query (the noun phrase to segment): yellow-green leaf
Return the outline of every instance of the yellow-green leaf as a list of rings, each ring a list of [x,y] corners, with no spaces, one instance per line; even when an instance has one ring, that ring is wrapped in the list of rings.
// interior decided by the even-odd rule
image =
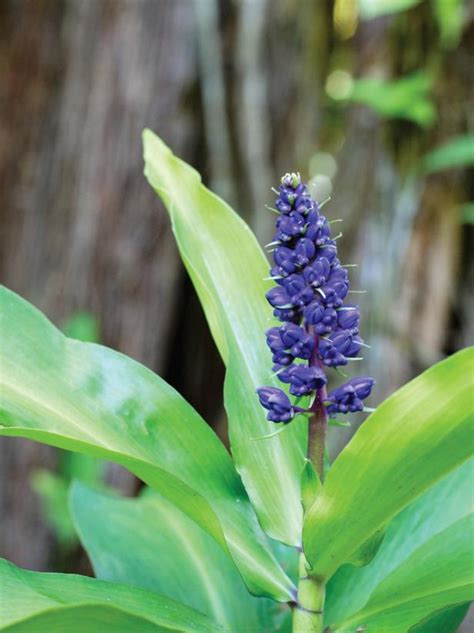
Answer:
[[[306,516],[304,530],[304,545],[306,556],[312,566],[312,573],[322,578],[329,579],[341,564],[349,561],[356,550],[373,534],[424,491],[472,455],[474,428],[474,404],[472,394],[472,378],[474,370],[474,348],[468,348],[439,363],[410,382],[386,400],[365,422],[331,467],[321,492]]]
[[[301,540],[302,510],[300,496],[300,477],[304,463],[304,450],[307,433],[307,422],[299,421],[282,433],[269,439],[253,441],[272,432],[275,426],[268,421],[255,393],[257,386],[276,384],[276,379],[271,376],[271,357],[265,343],[264,331],[272,325],[271,310],[265,299],[265,292],[272,286],[263,279],[268,276],[268,264],[251,230],[228,205],[205,187],[196,171],[173,154],[163,141],[147,129],[144,136],[145,175],[167,207],[181,256],[199,296],[217,346],[227,367],[224,396],[228,419],[233,458],[262,525],[269,535],[288,544],[297,545]]]
[[[0,620],[3,633],[82,633],[86,631],[106,633],[129,633],[136,631],[142,633],[168,633],[172,632],[201,633],[224,633],[224,629],[200,612],[152,592],[137,588],[70,574],[39,573],[23,570],[0,558],[0,584],[2,592],[0,603]]]
[[[126,467],[168,499],[208,532],[233,557],[251,592],[285,601],[291,596],[292,584],[280,568],[270,549],[227,451],[215,434],[190,405],[173,389],[151,371],[123,355],[101,346],[68,339],[31,305],[7,289],[0,289],[1,317],[0,376],[1,392],[0,415],[0,435],[20,436],[70,450],[108,459]]]

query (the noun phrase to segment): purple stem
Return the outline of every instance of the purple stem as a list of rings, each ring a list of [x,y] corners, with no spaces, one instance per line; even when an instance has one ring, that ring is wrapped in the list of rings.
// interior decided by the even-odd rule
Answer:
[[[323,403],[327,400],[327,395],[326,386],[316,391],[315,398],[310,410],[314,414],[309,418],[308,439],[308,457],[313,464],[320,478],[321,482],[324,480],[324,463],[325,445],[327,426],[327,410]],[[324,366],[319,358],[318,353],[319,336],[315,334],[313,327],[310,326],[309,331],[314,337],[314,349],[308,365],[320,368],[324,370]]]

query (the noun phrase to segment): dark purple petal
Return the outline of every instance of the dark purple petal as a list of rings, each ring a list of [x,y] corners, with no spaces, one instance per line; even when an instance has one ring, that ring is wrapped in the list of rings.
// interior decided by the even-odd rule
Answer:
[[[291,304],[290,296],[285,287],[277,286],[266,293],[266,297],[268,301],[273,307],[278,308],[282,308]]]

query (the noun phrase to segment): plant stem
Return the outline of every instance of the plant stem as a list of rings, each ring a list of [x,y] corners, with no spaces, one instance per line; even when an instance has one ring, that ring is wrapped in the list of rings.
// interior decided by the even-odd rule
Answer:
[[[293,633],[323,633],[323,617],[325,593],[325,584],[311,574],[303,551],[300,555],[297,601],[293,613]],[[324,467],[325,445],[327,425],[327,413],[324,403],[326,399],[326,389],[324,387],[316,392],[316,396],[311,409],[313,413],[309,420],[308,437],[308,456],[320,478],[322,483],[324,479]],[[310,360],[310,365],[322,368],[322,364],[317,354],[318,342],[319,337],[315,336],[315,350]]]
[[[327,426],[327,414],[326,409],[323,403],[326,398],[326,389],[322,388],[316,394],[315,400],[311,408],[313,415],[309,418],[308,437],[308,457],[313,464],[322,483],[324,479],[324,467],[325,445]]]
[[[307,564],[304,553],[300,553],[299,578],[297,601],[293,611],[293,633],[323,633],[323,615],[325,592],[325,588],[324,583],[318,581],[316,578],[308,576]]]
[[[313,415],[309,418],[308,439],[308,457],[313,464],[322,483],[324,479],[324,465],[325,445],[327,425],[327,411],[324,402],[327,397],[326,388],[324,387],[316,392],[315,399],[311,408]],[[318,355],[319,337],[314,334],[314,330],[310,328],[309,332],[314,335],[315,344],[314,345],[314,350],[309,362],[310,366],[317,367],[324,370],[324,367]]]

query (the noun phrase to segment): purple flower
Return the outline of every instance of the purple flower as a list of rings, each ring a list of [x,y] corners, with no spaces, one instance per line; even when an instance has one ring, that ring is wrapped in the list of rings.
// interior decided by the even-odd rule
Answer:
[[[359,325],[360,315],[359,307],[356,305],[346,305],[338,309],[337,314],[337,321],[338,327],[345,330],[349,330],[353,334],[357,334]]]
[[[314,257],[316,252],[316,248],[313,242],[307,238],[301,238],[295,243],[295,248],[293,252],[293,258],[296,264],[300,267],[306,266]]]
[[[314,291],[311,287],[307,285],[303,275],[294,273],[282,280],[282,285],[285,289],[290,299],[288,303],[293,306],[302,307],[311,301],[314,297]]]
[[[261,405],[268,410],[267,419],[273,422],[281,422],[288,423],[294,416],[294,409],[287,395],[280,389],[268,386],[257,389],[257,391]]]
[[[363,342],[359,336],[351,334],[350,330],[341,330],[333,333],[328,337],[321,339],[319,346],[319,354],[321,359],[325,365],[334,367],[347,364],[347,358],[354,358],[359,352]]]
[[[325,307],[320,300],[316,300],[307,305],[304,311],[304,317],[307,323],[313,326],[317,334],[322,335],[327,334],[334,330],[337,322],[338,314],[334,309]]]
[[[277,275],[285,276],[292,273],[296,271],[295,252],[291,249],[284,246],[279,246],[274,250],[274,255],[275,267],[271,270],[273,276],[276,271]]]
[[[326,257],[321,257],[314,261],[303,270],[303,276],[307,284],[316,288],[325,285],[331,272],[331,266],[329,261]]]
[[[288,215],[283,215],[278,218],[277,223],[277,232],[275,236],[275,239],[285,242],[289,241],[293,238],[297,237],[303,234],[305,226],[305,220],[304,216],[295,212],[292,212]]]
[[[267,339],[267,343],[273,354],[272,361],[280,365],[287,365],[293,362],[295,357],[306,359],[310,358],[314,348],[314,339],[301,327],[288,321],[284,326],[269,329],[266,333]]]
[[[328,406],[327,407],[328,413],[332,415],[339,413],[346,413],[359,411],[363,410],[364,405],[363,402],[370,394],[375,383],[374,379],[363,376],[352,379],[330,392],[327,397]]]
[[[327,379],[323,370],[318,367],[296,364],[289,368],[288,372],[290,387],[289,391],[292,395],[299,396],[307,395],[316,390],[324,387],[327,382]]]
[[[331,232],[330,226],[325,217],[321,215],[315,210],[308,215],[308,227],[305,235],[314,242],[316,246],[323,246],[330,240]]]
[[[300,321],[301,317],[300,312],[296,309],[290,308],[286,308],[282,309],[276,308],[273,312],[274,316],[279,320],[283,322],[293,322],[295,323]]]
[[[269,302],[273,307],[278,308],[290,307],[292,305],[290,297],[287,291],[284,287],[277,286],[266,293],[266,297]]]

